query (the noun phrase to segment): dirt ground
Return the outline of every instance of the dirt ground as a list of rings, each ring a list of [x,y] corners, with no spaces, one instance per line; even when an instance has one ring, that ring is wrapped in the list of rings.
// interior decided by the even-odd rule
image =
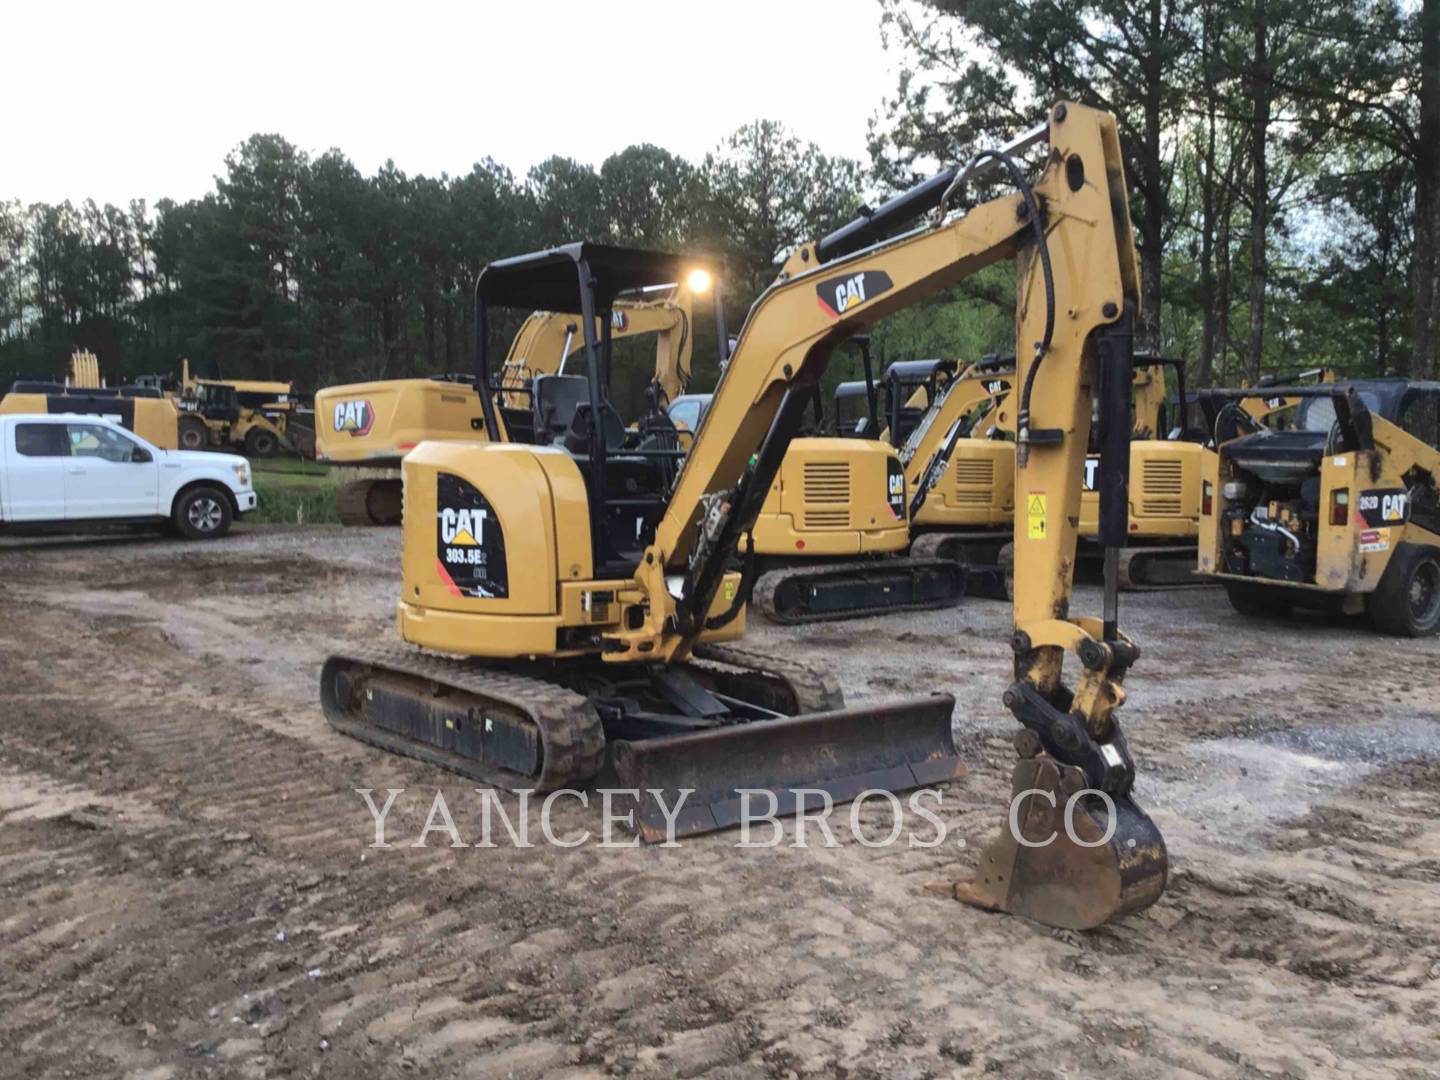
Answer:
[[[728,1076],[1440,1076],[1440,642],[1397,642],[1345,621],[1244,622],[1214,589],[1127,597],[1121,617],[1144,650],[1124,713],[1141,774],[1138,796],[1164,830],[1173,861],[1170,890],[1154,908],[1089,935],[1054,931],[969,909],[923,890],[926,882],[960,877],[1002,819],[1014,724],[999,702],[1007,677],[1008,609],[993,603],[787,632],[753,623],[749,643],[829,665],[854,701],[934,688],[952,691],[969,777],[944,791],[941,815],[953,837],[941,848],[862,847],[840,814],[837,847],[738,849],[734,832],[694,839],[677,849],[450,848],[442,835],[411,848],[439,787],[466,842],[477,840],[479,795],[464,780],[338,737],[324,725],[315,692],[321,658],[342,643],[391,641],[399,543],[392,531],[254,530],[208,546],[153,540],[0,543],[0,1077],[715,1075]],[[356,788],[403,788],[388,823],[392,849],[372,850],[373,822]],[[598,813],[567,803],[565,830],[598,828]],[[1098,591],[1082,587],[1076,607],[1098,609]],[[889,824],[877,807],[862,828]]]

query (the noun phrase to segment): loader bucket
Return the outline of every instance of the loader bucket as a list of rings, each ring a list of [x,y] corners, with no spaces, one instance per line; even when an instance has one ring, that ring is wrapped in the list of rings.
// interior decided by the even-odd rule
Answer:
[[[848,802],[869,789],[900,792],[962,777],[967,771],[956,755],[950,722],[955,699],[947,693],[885,703],[712,728],[694,733],[634,741],[616,740],[610,745],[609,778],[620,788],[637,790],[635,826],[645,842],[659,842],[667,839],[667,823],[654,794],[660,791],[666,806],[673,809],[683,792],[687,792],[675,821],[674,836],[693,835],[736,826],[746,811],[745,791],[765,790],[775,795],[777,818],[793,814],[800,799],[812,812],[823,803],[817,794],[795,796],[797,789],[825,790],[836,803]],[[770,809],[766,796],[752,793],[747,806],[756,820]]]
[[[1072,794],[1086,788],[1080,772],[1042,755],[1018,761],[1012,779],[1012,811],[1010,822],[984,852],[972,881],[930,885],[930,889],[978,907],[1015,914],[1052,927],[1081,930],[1093,928],[1153,904],[1164,892],[1168,866],[1167,852],[1158,828],[1128,796],[1112,797],[1114,833],[1104,839],[1111,822],[1109,810],[1095,794],[1076,797],[1072,830],[1065,829],[1065,808]]]

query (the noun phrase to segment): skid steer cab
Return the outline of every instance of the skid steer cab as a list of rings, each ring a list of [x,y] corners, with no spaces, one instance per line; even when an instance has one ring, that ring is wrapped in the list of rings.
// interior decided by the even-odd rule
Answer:
[[[1199,570],[1224,584],[1234,608],[1245,615],[1272,615],[1296,608],[1366,614],[1378,631],[1405,636],[1425,636],[1440,630],[1440,435],[1440,383],[1378,378],[1319,386],[1203,391],[1199,397],[1214,431],[1219,454],[1208,459],[1202,490]],[[1279,432],[1255,423],[1247,406],[1256,397],[1296,399],[1294,427]]]

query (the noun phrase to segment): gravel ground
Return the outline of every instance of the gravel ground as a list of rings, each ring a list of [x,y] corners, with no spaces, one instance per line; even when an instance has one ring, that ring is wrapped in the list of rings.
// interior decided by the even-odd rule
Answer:
[[[964,875],[1006,806],[1013,722],[999,701],[1008,676],[1008,608],[979,600],[953,610],[783,631],[753,622],[746,644],[828,666],[854,702],[940,688],[957,696],[956,728],[971,775],[941,792],[948,842],[937,848],[863,846],[842,813],[834,847],[739,849],[735,833],[694,839],[678,849],[453,847],[439,834],[412,848],[439,789],[465,842],[478,840],[480,795],[460,778],[341,739],[324,724],[315,695],[320,660],[341,644],[391,642],[399,558],[397,532],[322,528],[249,530],[212,546],[143,539],[0,543],[0,1076],[30,1077],[699,1075],[748,1076],[1440,1076],[1440,704],[1435,675],[1440,642],[1393,641],[1348,620],[1243,621],[1214,589],[1128,596],[1122,623],[1144,648],[1123,714],[1140,770],[1138,797],[1165,832],[1173,863],[1170,890],[1152,909],[1090,934],[1059,932],[965,908],[922,887]],[[389,820],[393,848],[372,849],[373,821],[356,789],[401,789]],[[598,813],[567,803],[559,830],[598,829]],[[859,819],[862,836],[889,825],[878,807]],[[1080,587],[1076,610],[1098,610],[1098,590]]]

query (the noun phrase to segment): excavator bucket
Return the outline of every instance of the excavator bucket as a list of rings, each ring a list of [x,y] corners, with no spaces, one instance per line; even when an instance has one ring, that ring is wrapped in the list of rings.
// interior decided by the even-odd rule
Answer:
[[[1159,829],[1129,797],[1111,797],[1108,805],[1095,793],[1078,794],[1087,788],[1082,773],[1043,754],[1018,761],[1012,777],[1012,809],[1009,823],[984,851],[973,881],[932,884],[927,888],[981,908],[1019,915],[1049,926],[1079,930],[1090,929],[1149,906],[1164,893],[1169,861]],[[1067,829],[1067,805],[1073,805]]]
[[[656,796],[672,811],[684,794],[673,828],[673,836],[692,835],[737,826],[748,813],[757,823],[762,815],[792,816],[801,802],[812,812],[823,804],[822,790],[836,803],[848,802],[867,790],[901,792],[963,777],[967,771],[955,753],[951,722],[955,698],[945,693],[884,703],[732,725],[636,741],[616,740],[610,744],[607,783],[640,793],[634,803],[636,829],[647,843],[667,839],[667,820]]]

